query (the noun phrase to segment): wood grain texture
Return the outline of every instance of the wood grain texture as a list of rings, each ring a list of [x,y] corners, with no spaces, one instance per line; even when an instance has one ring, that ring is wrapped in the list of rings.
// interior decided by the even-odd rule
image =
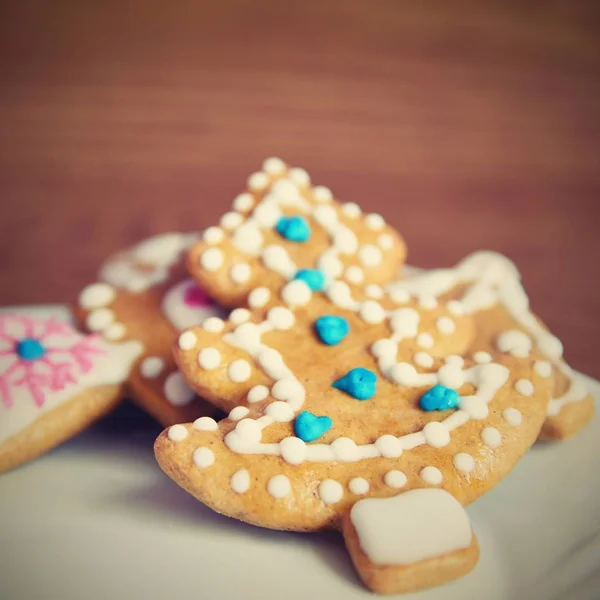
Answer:
[[[95,268],[107,254],[154,232],[205,227],[218,217],[264,157],[274,154],[303,167],[344,201],[357,201],[384,215],[408,241],[410,262],[428,267],[449,265],[468,252],[482,247],[500,250],[518,262],[535,308],[564,341],[573,365],[600,377],[600,270],[600,165],[600,5],[593,1],[465,3],[377,1],[263,2],[240,0],[225,2],[102,2],[58,0],[52,3],[22,1],[0,3],[0,250],[2,273],[0,304],[66,301],[94,277]]]

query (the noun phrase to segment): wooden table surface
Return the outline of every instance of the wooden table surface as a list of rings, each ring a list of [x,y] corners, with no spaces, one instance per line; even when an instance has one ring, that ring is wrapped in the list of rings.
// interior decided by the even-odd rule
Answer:
[[[565,342],[572,365],[600,377],[599,263],[600,259],[600,11],[598,2],[369,2],[362,0],[303,2],[257,2],[74,1],[34,2],[23,0],[0,4],[0,208],[1,304],[66,301],[91,280],[100,261],[111,252],[155,232],[206,227],[215,221],[264,158],[273,154],[309,171],[316,182],[330,186],[343,201],[356,201],[385,216],[408,240],[410,263],[429,267],[450,265],[472,250],[487,248],[504,252],[518,263],[536,310]]]

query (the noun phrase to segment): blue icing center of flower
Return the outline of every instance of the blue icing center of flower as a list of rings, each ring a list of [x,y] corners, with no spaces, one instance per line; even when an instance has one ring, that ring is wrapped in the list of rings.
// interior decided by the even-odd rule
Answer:
[[[321,271],[314,269],[300,269],[295,273],[294,279],[304,281],[312,291],[320,291],[324,288],[325,282],[325,275]]]
[[[376,391],[376,382],[377,378],[375,373],[365,368],[359,367],[351,370],[345,375],[333,383],[333,387],[348,394],[353,397],[359,400],[366,400],[372,398]]]
[[[345,318],[333,315],[325,315],[317,319],[315,323],[315,330],[320,340],[327,345],[337,345],[349,334],[349,323]]]
[[[420,400],[420,405],[421,409],[428,412],[436,410],[441,411],[456,408],[459,402],[459,394],[453,389],[440,385],[436,385],[425,393],[423,395]]]
[[[293,216],[289,217],[283,216],[276,222],[276,230],[281,236],[290,241],[295,242],[305,242],[309,240],[311,235],[310,227],[306,219],[301,216]]]
[[[318,416],[306,411],[302,411],[296,418],[294,424],[294,429],[296,436],[306,442],[312,442],[320,437],[332,427],[332,421],[330,417],[326,416]]]
[[[31,361],[39,359],[44,356],[46,350],[40,342],[39,340],[32,338],[26,338],[19,341],[16,346],[16,352],[21,359]]]

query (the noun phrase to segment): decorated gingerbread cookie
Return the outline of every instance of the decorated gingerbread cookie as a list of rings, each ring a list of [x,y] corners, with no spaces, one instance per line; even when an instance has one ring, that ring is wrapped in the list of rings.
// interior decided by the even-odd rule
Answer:
[[[26,313],[2,313],[0,317],[0,472],[13,468],[40,455],[75,435],[112,409],[121,399],[125,381],[131,366],[142,351],[139,342],[108,343],[96,335],[83,335],[68,324],[55,318],[41,319]]]
[[[322,290],[329,280],[340,279],[354,285],[378,284],[393,278],[407,251],[403,241],[379,214],[364,214],[356,203],[338,204],[329,188],[311,185],[310,176],[302,169],[290,168],[278,158],[269,158],[263,164],[263,170],[250,176],[247,190],[235,198],[232,210],[223,215],[218,226],[211,227],[204,232],[202,241],[192,247],[188,257],[188,267],[191,274],[207,292],[225,306],[238,307],[247,303],[252,307],[263,306],[270,291],[278,289],[286,282],[297,282],[287,289],[289,294],[302,293],[302,283],[315,291]]]
[[[79,295],[76,312],[83,326],[89,331],[98,332],[107,340],[136,340],[143,345],[143,353],[133,367],[128,379],[128,387],[133,400],[165,426],[175,423],[214,413],[214,408],[196,395],[189,387],[177,369],[172,357],[172,346],[180,331],[211,317],[224,316],[224,312],[186,275],[183,263],[184,250],[199,236],[193,234],[169,233],[150,238],[108,260],[99,273],[99,282],[89,285]]]
[[[530,310],[528,298],[520,281],[520,275],[515,265],[504,256],[491,252],[478,252],[467,257],[454,268],[428,271],[409,270],[401,281],[391,285],[390,289],[398,293],[404,290],[425,298],[459,299],[473,317],[477,333],[471,348],[472,352],[481,352],[480,356],[496,351],[507,352],[517,357],[531,356],[541,359],[537,367],[541,374],[552,372],[555,381],[553,396],[548,407],[548,415],[540,435],[541,439],[564,439],[576,433],[592,419],[594,413],[593,400],[582,381],[563,359],[563,345]]]

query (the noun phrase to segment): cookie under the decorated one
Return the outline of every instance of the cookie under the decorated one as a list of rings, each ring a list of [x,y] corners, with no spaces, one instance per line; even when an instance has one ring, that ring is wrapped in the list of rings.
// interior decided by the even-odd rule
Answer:
[[[143,346],[143,352],[133,366],[127,379],[129,394],[137,404],[165,426],[205,415],[214,415],[215,409],[192,391],[178,371],[172,357],[172,345],[181,330],[212,317],[222,316],[226,313],[209,298],[203,290],[187,276],[183,263],[185,250],[197,239],[199,234],[165,233],[150,238],[110,258],[100,270],[98,282],[89,285],[80,293],[75,311],[83,327],[89,331],[96,332],[108,340],[135,340]]]
[[[155,442],[156,457],[162,469],[182,487],[215,511],[263,527],[296,531],[340,529],[357,570],[368,588],[383,593],[405,592],[436,585],[465,574],[475,566],[480,551],[464,507],[489,490],[510,471],[536,439],[544,422],[554,384],[554,374],[543,357],[493,347],[490,352],[470,352],[477,328],[466,301],[439,299],[390,286],[405,255],[404,241],[379,215],[364,214],[356,204],[339,204],[328,189],[311,185],[307,173],[270,158],[261,172],[250,176],[248,190],[237,198],[231,211],[188,252],[189,273],[224,304],[237,307],[226,321],[215,317],[182,333],[175,347],[175,360],[191,387],[230,415],[219,423],[208,417],[167,428]]]
[[[0,314],[0,472],[13,468],[40,455],[77,434],[117,405],[123,396],[124,384],[131,366],[143,350],[139,342],[110,343],[95,335],[83,335],[70,325],[55,318],[41,319],[25,312]]]

